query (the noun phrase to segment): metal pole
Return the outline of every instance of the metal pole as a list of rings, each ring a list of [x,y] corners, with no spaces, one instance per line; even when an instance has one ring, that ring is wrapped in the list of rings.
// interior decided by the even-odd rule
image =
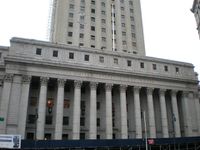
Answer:
[[[147,139],[148,141],[147,132],[147,128],[146,125],[147,127],[146,122],[145,110],[143,113],[144,122],[145,132],[145,140],[146,150],[148,150],[148,144],[147,141],[148,143]]]

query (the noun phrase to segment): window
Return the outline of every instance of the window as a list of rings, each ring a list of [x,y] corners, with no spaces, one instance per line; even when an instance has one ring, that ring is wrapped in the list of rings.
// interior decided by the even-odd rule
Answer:
[[[53,52],[53,57],[58,57],[58,52],[59,51],[55,50]]]
[[[64,108],[70,108],[70,100],[68,99],[64,99]],[[67,88],[65,89],[70,91],[70,88]]]
[[[85,11],[85,7],[83,6],[81,6],[80,9],[81,12],[84,12]]]
[[[47,115],[45,119],[45,123],[48,125],[51,125],[52,123],[53,117],[49,115]]]
[[[80,21],[84,21],[84,16],[82,14],[80,17]]]
[[[132,46],[134,47],[138,46],[136,44],[136,42],[132,42]]]
[[[95,0],[91,0],[91,4],[95,5]]]
[[[100,139],[100,135],[98,133],[97,135],[97,139]]]
[[[144,62],[141,62],[140,64],[140,68],[144,68]]]
[[[104,57],[103,56],[99,56],[99,62],[104,63]]]
[[[126,45],[126,41],[122,41],[123,45]]]
[[[64,116],[63,119],[63,125],[69,125],[69,117],[68,116]]]
[[[79,38],[84,38],[84,34],[82,33],[80,33],[79,36]]]
[[[124,19],[125,17],[125,15],[121,15],[121,18]]]
[[[73,13],[69,13],[69,18],[73,18]]]
[[[74,59],[74,53],[70,52],[69,55],[69,59]]]
[[[124,36],[126,36],[126,32],[123,31],[122,34]]]
[[[84,25],[82,24],[80,24],[80,29],[84,29]]]
[[[73,23],[71,22],[69,22],[68,25],[68,27],[73,27]]]
[[[103,23],[106,23],[106,20],[105,19],[101,19],[102,24]]]
[[[102,32],[106,32],[106,28],[102,28],[101,30]]]
[[[134,17],[133,16],[130,17],[132,22],[133,20],[134,22]]]
[[[156,70],[157,68],[156,64],[153,64],[153,70]]]
[[[179,73],[179,68],[177,66],[175,69],[176,73]]]
[[[80,139],[85,139],[85,133],[80,133]]]
[[[105,7],[105,3],[103,2],[101,2],[101,6],[104,7]]]
[[[91,48],[95,48],[95,45],[91,45]]]
[[[102,41],[106,42],[104,41],[106,41],[106,37],[102,37]]]
[[[130,9],[130,12],[133,13],[133,9]]]
[[[100,110],[100,102],[97,102],[97,110]]]
[[[62,134],[62,140],[68,140],[68,134]]]
[[[95,17],[91,17],[91,21],[94,22],[95,22]]]
[[[91,26],[91,31],[95,31],[95,27],[93,26]]]
[[[131,25],[131,29],[134,30],[135,29],[135,25]]]
[[[40,48],[36,48],[36,55],[41,55],[42,49]]]
[[[72,42],[71,41],[67,41],[67,44],[72,44]]]
[[[28,123],[30,124],[34,124],[36,120],[36,115],[31,114],[29,115],[28,116]]]
[[[30,140],[34,140],[34,133],[30,132],[27,132],[26,139]]]
[[[124,11],[124,7],[121,7],[121,10]]]
[[[105,11],[101,11],[101,14],[104,15],[105,15]]]
[[[44,138],[46,140],[50,140],[51,138],[51,133],[45,133]]]
[[[68,32],[68,36],[71,37],[73,36],[73,32]]]
[[[131,60],[127,60],[127,66],[131,67],[129,66],[133,65],[131,64]]]
[[[95,13],[95,9],[91,9],[91,13]]]
[[[168,66],[164,66],[165,73],[166,72],[168,72]]]
[[[84,46],[84,43],[79,43],[80,48],[82,46]]]
[[[69,8],[72,9],[74,9],[74,5],[72,4],[70,4]]]
[[[118,59],[116,58],[114,58],[114,64],[118,64]]]
[[[129,5],[131,5],[132,7],[133,3],[132,1],[131,1],[129,1]]]
[[[132,37],[135,38],[136,37],[135,33],[132,33]]]
[[[89,61],[89,55],[84,55],[84,59],[85,61]]]
[[[97,118],[97,127],[100,127],[100,118]]]
[[[85,119],[86,118],[82,117],[80,119],[80,126],[85,126]]]
[[[122,23],[122,27],[125,27],[125,23]]]
[[[91,35],[91,40],[95,40],[95,36],[93,35]]]

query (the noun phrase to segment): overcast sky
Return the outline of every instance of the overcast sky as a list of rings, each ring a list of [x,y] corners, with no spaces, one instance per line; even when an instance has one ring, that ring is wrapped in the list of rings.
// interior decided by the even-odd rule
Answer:
[[[192,6],[193,0],[141,0],[142,13],[143,17],[143,22],[145,41],[146,52],[147,56],[151,56],[173,60],[193,63],[195,67],[195,71],[200,74],[200,42],[196,28],[196,25],[194,17],[190,10]],[[0,46],[8,46],[11,37],[20,37],[36,39],[41,40],[47,40],[48,27],[49,5],[49,0],[0,0]]]

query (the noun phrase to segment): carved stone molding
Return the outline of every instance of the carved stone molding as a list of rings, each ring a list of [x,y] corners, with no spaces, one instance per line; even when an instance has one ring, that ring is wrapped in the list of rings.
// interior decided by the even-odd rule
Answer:
[[[12,82],[13,80],[13,74],[5,74],[4,79],[5,82]]]
[[[81,88],[82,82],[83,81],[75,80],[74,83],[74,87],[77,88]]]
[[[26,75],[22,75],[22,83],[25,84],[29,84],[31,80],[31,76]]]
[[[47,85],[49,78],[47,77],[40,77],[40,81],[41,85]]]
[[[108,83],[106,83],[105,86],[106,90],[111,90],[113,85],[114,84]]]
[[[90,88],[92,89],[96,89],[98,84],[98,82],[90,82]]]
[[[147,93],[148,95],[152,95],[154,90],[154,88],[150,87],[145,88],[147,89]]]
[[[120,91],[124,91],[125,92],[127,88],[127,85],[120,85]]]
[[[64,79],[57,79],[58,86],[60,87],[64,87],[66,80]]]
[[[134,86],[133,88],[134,92],[137,91],[139,92],[141,88],[140,86]]]

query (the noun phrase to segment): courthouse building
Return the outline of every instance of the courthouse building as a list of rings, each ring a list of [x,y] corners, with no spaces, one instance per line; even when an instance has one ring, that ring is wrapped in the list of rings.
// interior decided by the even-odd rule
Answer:
[[[196,22],[198,33],[200,38],[200,1],[198,0],[194,0],[193,3],[191,10],[194,14]]]
[[[16,38],[11,38],[9,47],[0,47],[1,60],[0,81],[1,79],[0,93],[1,97],[0,102],[0,117],[4,119],[0,123],[0,134],[20,134],[23,139],[51,139],[55,140],[66,139],[140,139],[145,137],[145,119],[147,123],[147,131],[148,137],[155,138],[184,137],[200,136],[200,107],[197,75],[192,64],[146,56],[145,53],[140,4],[140,0],[54,0],[52,15],[51,41],[47,42],[30,39]]]

